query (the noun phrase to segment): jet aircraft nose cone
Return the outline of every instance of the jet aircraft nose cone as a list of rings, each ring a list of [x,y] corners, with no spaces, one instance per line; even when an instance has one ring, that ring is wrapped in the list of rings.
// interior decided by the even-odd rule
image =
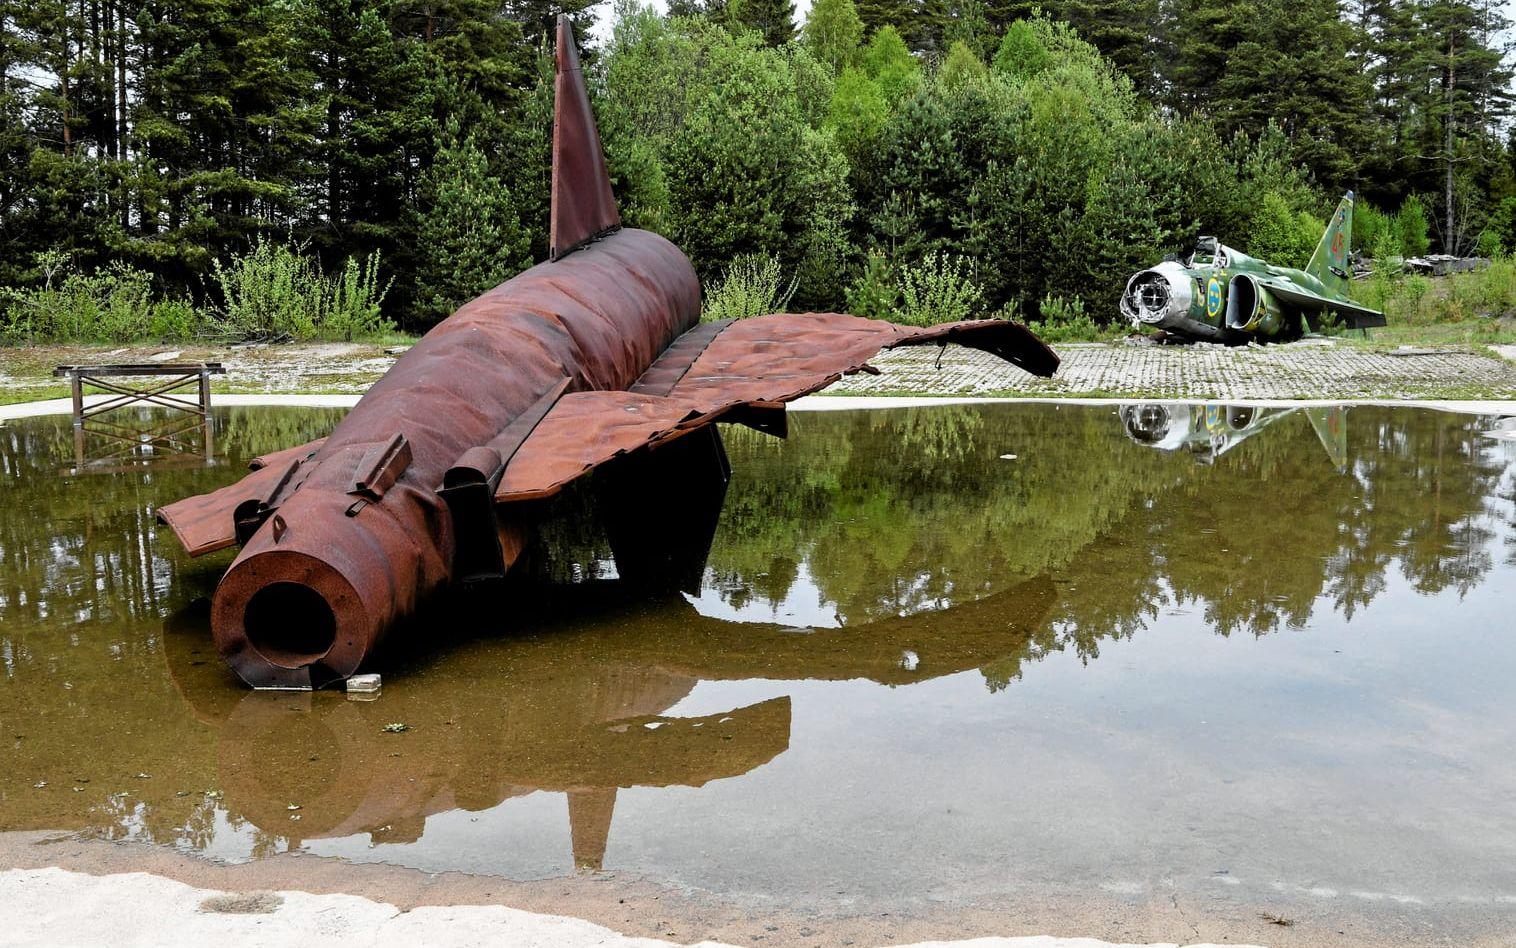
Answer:
[[[1191,294],[1188,281],[1180,273],[1168,272],[1177,264],[1163,264],[1158,267],[1138,273],[1129,282],[1121,301],[1121,310],[1136,325],[1162,326],[1172,319],[1182,317],[1191,305]]]

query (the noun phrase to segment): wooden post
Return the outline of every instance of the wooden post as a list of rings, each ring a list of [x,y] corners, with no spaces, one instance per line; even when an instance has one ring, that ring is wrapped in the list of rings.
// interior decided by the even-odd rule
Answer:
[[[72,389],[73,422],[76,427],[83,426],[83,383],[80,371],[76,370],[70,374]]]
[[[199,381],[199,396],[200,406],[203,416],[204,457],[207,463],[212,463],[214,459],[214,445],[213,422],[211,412],[210,372],[207,366],[201,366]]]

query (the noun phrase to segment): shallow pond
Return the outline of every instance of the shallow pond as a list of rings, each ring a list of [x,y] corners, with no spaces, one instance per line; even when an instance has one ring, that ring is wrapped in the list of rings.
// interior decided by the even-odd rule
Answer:
[[[796,911],[991,901],[1036,893],[1150,894],[1168,888],[1224,900],[1250,892],[1479,916],[1481,929],[1516,914],[1516,653],[1513,443],[1489,436],[1500,420],[1420,409],[1005,405],[793,414],[787,442],[737,428],[725,434],[734,476],[695,591],[656,596],[622,587],[584,490],[549,506],[524,580],[428,610],[380,660],[381,696],[249,693],[228,674],[210,644],[205,603],[231,554],[190,562],[152,518],[154,506],[231,481],[254,455],[321,436],[341,412],[244,408],[217,416],[217,464],[77,469],[70,420],[56,416],[0,424],[0,830],[61,830],[148,841],[231,861],[295,850],[421,868],[539,879],[593,869]]]

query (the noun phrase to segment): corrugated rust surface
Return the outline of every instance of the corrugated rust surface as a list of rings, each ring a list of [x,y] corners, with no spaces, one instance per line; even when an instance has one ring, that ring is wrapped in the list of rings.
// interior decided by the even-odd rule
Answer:
[[[285,449],[256,457],[249,464],[249,468],[254,471],[298,459],[303,460],[314,454],[325,443],[326,439],[321,438],[300,446]]]
[[[1024,327],[1005,321],[985,319],[916,329],[844,314],[774,314],[722,324],[703,324],[685,334],[660,357],[628,392],[592,392],[565,396],[539,424],[507,467],[495,497],[503,503],[548,497],[593,468],[635,450],[651,448],[707,424],[729,418],[734,410],[756,404],[766,409],[816,391],[861,368],[882,349],[949,340],[986,350],[1011,352],[1018,363],[1041,374],[1052,374],[1058,358]]]
[[[583,80],[577,49],[566,18],[560,17],[557,28],[554,126],[551,189],[550,258],[557,259],[594,237],[620,226],[621,221],[606,169],[600,139]]]
[[[642,375],[631,387],[630,391],[641,394],[667,396],[688,371],[691,365],[734,320],[727,320],[701,323],[678,338]]]
[[[525,442],[506,469],[495,496],[497,502],[507,503],[550,496],[595,466],[645,446],[656,445],[709,422],[703,416],[697,401],[617,391],[576,393],[565,396]]]
[[[170,527],[185,550],[194,558],[233,547],[236,542],[233,513],[244,501],[265,499],[282,477],[283,471],[279,465],[261,467],[241,480],[211,493],[185,499],[157,509],[157,518]]]
[[[1018,323],[1000,320],[969,321],[917,328],[833,313],[766,316],[738,321],[719,334],[699,355],[669,394],[691,397],[710,407],[741,401],[787,401],[813,391],[860,367],[884,348],[947,341],[990,351],[1034,374],[1048,376],[1057,368],[1058,357],[1033,334]]]
[[[488,500],[542,496],[603,461],[670,440],[723,418],[783,433],[783,402],[823,387],[889,346],[951,340],[996,353],[1037,374],[1051,374],[1058,359],[1022,326],[997,320],[917,329],[834,314],[779,315],[697,328],[701,289],[689,260],[665,238],[637,229],[603,233],[619,223],[566,20],[560,20],[553,210],[554,259],[519,275],[462,307],[402,356],[325,440],[263,457],[243,482],[162,508],[158,513],[194,555],[244,542],[211,603],[213,633],[220,652],[244,680],[261,687],[312,688],[350,676],[389,628],[462,570],[473,579],[505,574],[526,542],[527,522]],[[495,518],[485,530],[476,518]]]

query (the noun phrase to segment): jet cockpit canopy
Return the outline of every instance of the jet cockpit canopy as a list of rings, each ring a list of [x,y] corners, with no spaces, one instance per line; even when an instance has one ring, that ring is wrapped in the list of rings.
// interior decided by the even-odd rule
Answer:
[[[1197,238],[1196,244],[1187,264],[1188,268],[1208,267],[1223,268],[1227,266],[1229,249],[1220,244],[1214,236],[1202,236]]]

